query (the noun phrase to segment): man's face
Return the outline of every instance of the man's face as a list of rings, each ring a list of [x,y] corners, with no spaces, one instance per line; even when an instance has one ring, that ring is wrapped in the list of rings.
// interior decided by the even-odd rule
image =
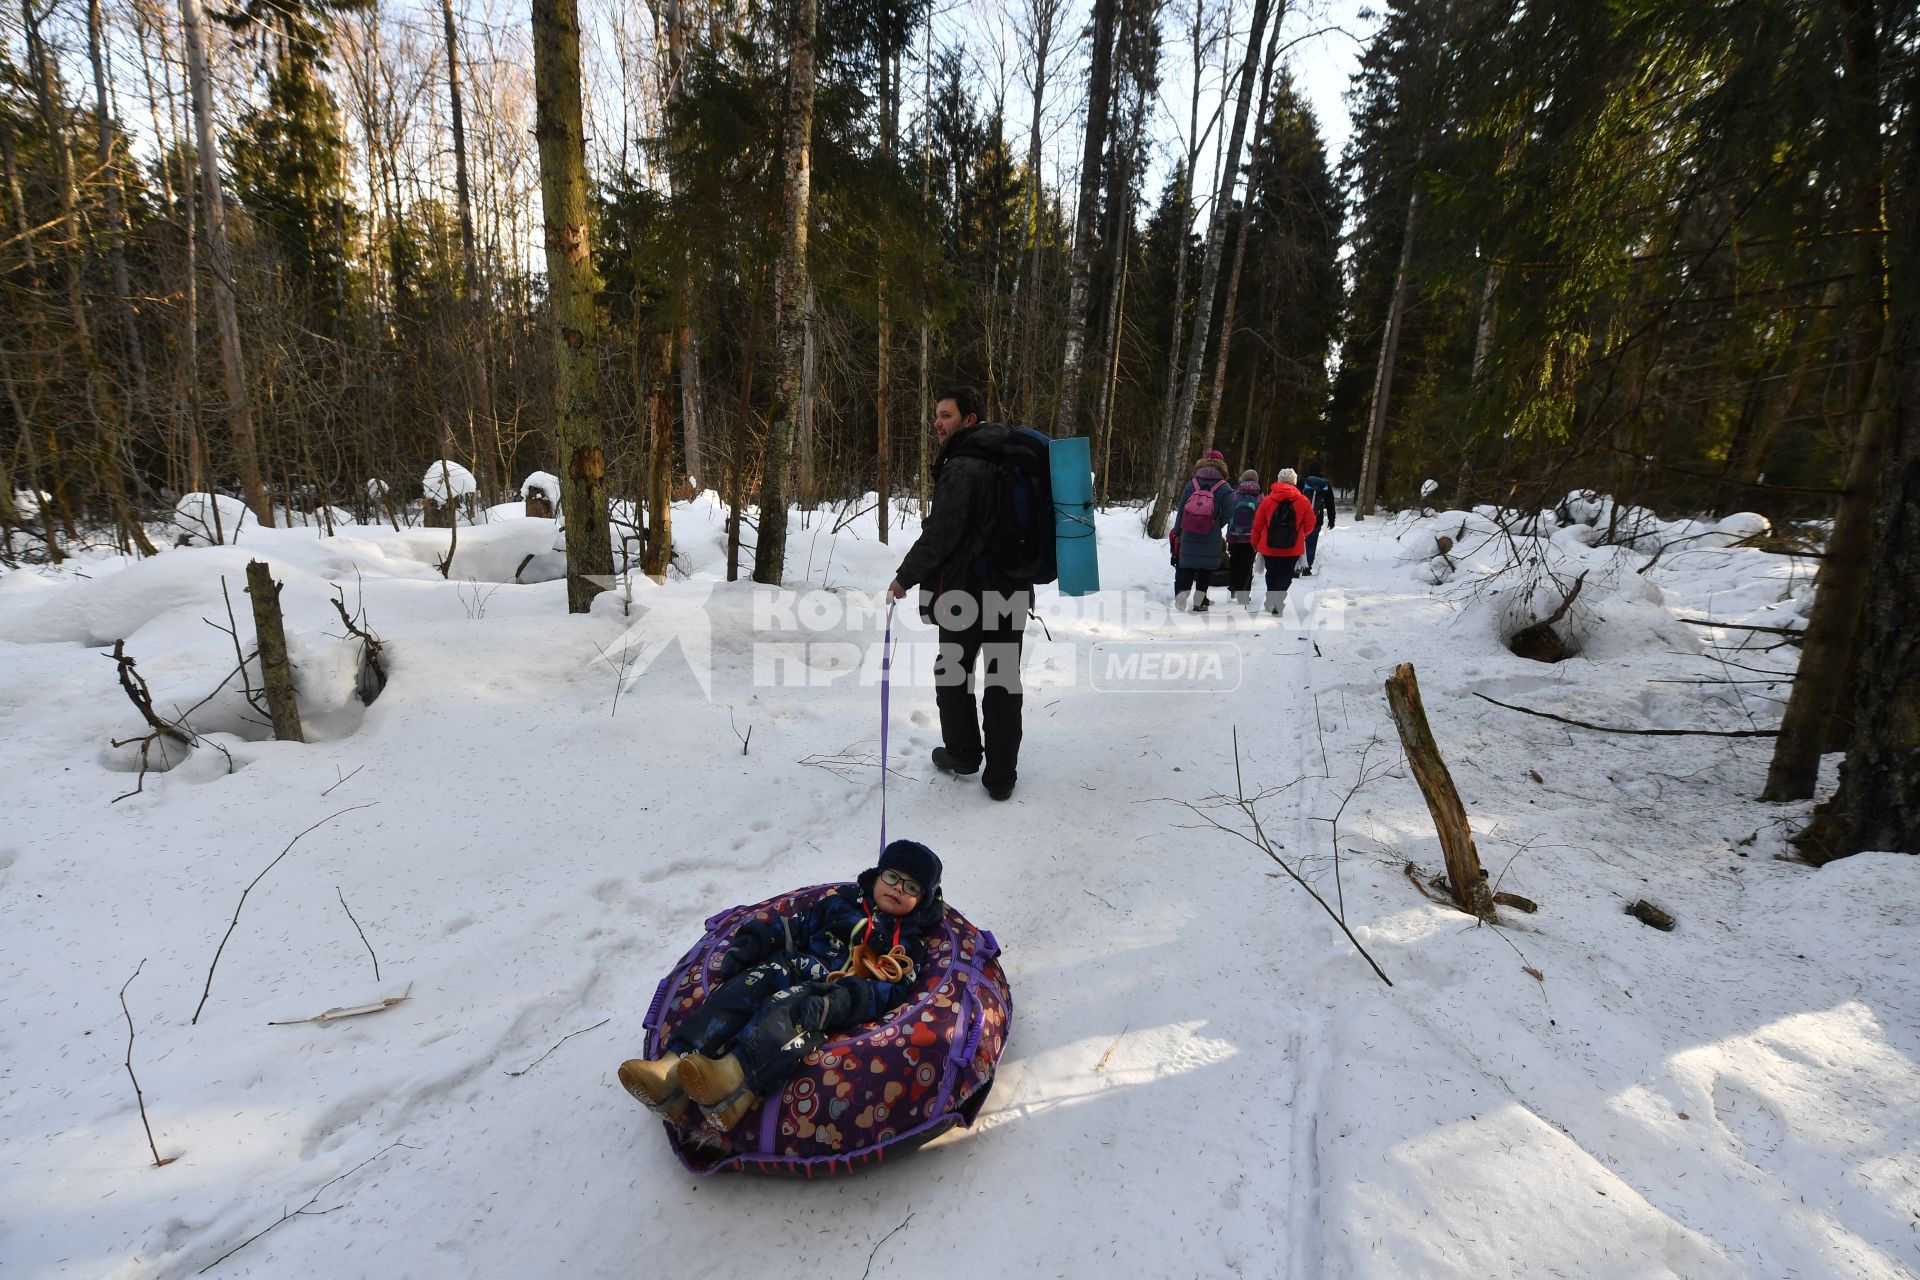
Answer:
[[[940,444],[944,446],[954,434],[977,423],[977,417],[969,415],[962,419],[957,403],[951,399],[943,399],[937,403],[934,421],[934,427]]]

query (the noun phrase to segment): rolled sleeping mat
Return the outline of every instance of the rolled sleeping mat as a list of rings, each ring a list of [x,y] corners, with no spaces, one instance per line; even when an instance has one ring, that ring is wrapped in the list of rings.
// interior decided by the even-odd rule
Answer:
[[[1094,516],[1094,491],[1088,438],[1053,439],[1050,446],[1051,484],[1055,515],[1056,554],[1060,595],[1074,597],[1098,593],[1100,584]]]

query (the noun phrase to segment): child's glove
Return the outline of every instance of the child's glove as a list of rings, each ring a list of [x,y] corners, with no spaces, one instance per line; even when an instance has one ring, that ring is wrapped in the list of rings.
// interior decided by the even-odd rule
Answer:
[[[796,1002],[793,1020],[797,1026],[819,1032],[844,1025],[850,1021],[854,1013],[857,993],[849,982],[832,982],[824,991],[806,995]]]

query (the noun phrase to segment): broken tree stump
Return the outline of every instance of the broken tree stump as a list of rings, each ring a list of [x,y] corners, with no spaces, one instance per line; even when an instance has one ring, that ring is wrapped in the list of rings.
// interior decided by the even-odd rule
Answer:
[[[251,599],[265,690],[275,738],[284,741],[305,742],[297,704],[279,600],[281,585],[274,581],[268,563],[255,560],[247,565],[247,591]]]
[[[1465,809],[1431,732],[1412,665],[1402,663],[1384,683],[1391,712],[1408,759],[1437,828],[1447,867],[1447,880],[1453,901],[1463,910],[1489,922],[1495,918],[1495,908],[1486,873],[1481,867]]]

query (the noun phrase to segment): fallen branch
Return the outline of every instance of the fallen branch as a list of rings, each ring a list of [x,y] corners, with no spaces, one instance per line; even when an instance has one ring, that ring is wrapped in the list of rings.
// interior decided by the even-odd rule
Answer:
[[[153,710],[151,689],[136,669],[136,660],[124,653],[124,640],[117,640],[110,658],[116,663],[119,683],[136,709],[152,731],[138,739],[110,740],[115,749],[137,741],[140,745],[140,767],[136,786],[133,790],[116,797],[114,803],[143,791],[145,776],[149,769],[149,754],[154,744],[163,739],[175,742],[190,749],[195,741],[191,733],[177,724],[164,720]]]
[[[189,1024],[197,1026],[198,1019],[210,994],[211,984],[218,961],[237,924],[242,909],[251,891],[292,849],[305,835],[335,819],[356,810],[371,807],[374,801],[340,811],[326,817],[296,835],[287,845],[249,884],[243,891],[229,926],[218,947],[212,961],[200,1001]]]
[[[1716,730],[1690,729],[1638,728],[1600,725],[1572,718],[1507,703],[1476,691],[1473,695],[1500,707],[1560,723],[1599,732],[1638,736],[1778,737],[1778,729]]]
[[[1804,628],[1777,627],[1761,625],[1743,624],[1677,616],[1678,621],[1707,628],[1728,629],[1762,633],[1793,637],[1803,637],[1805,633]]]
[[[334,1007],[306,1018],[269,1021],[268,1025],[272,1026],[327,1022],[384,1011],[410,999],[411,983],[402,995],[360,1005],[352,1006]]]
[[[340,778],[331,786],[322,792],[321,799],[325,797],[349,780],[364,768],[364,764]]]
[[[299,1216],[323,1216],[345,1206],[337,1205],[332,1208],[315,1212],[310,1209],[327,1189],[355,1173],[396,1147],[416,1148],[396,1140],[353,1167],[325,1183],[298,1208],[284,1213],[275,1221],[225,1252],[201,1269],[198,1274],[203,1274],[292,1218]]]
[[[136,1093],[136,1100],[154,1161],[155,1167],[163,1167],[179,1157],[163,1157],[159,1156],[144,1104],[144,1096],[132,1066],[132,1055],[135,1036],[135,1028],[124,995],[134,979],[138,977],[144,966],[144,957],[132,975],[119,991],[119,1000],[130,1031],[125,1062],[126,1068]]]
[[[525,1068],[515,1071],[504,1072],[510,1077],[517,1078],[526,1074],[543,1061],[568,1040],[599,1028],[611,1021],[610,1017],[589,1027],[570,1033],[563,1037]]]
[[[377,957],[363,930],[354,916],[344,898],[343,892],[336,885],[336,893],[343,908],[367,949],[372,960],[374,976],[377,983],[380,979],[380,972]]]

